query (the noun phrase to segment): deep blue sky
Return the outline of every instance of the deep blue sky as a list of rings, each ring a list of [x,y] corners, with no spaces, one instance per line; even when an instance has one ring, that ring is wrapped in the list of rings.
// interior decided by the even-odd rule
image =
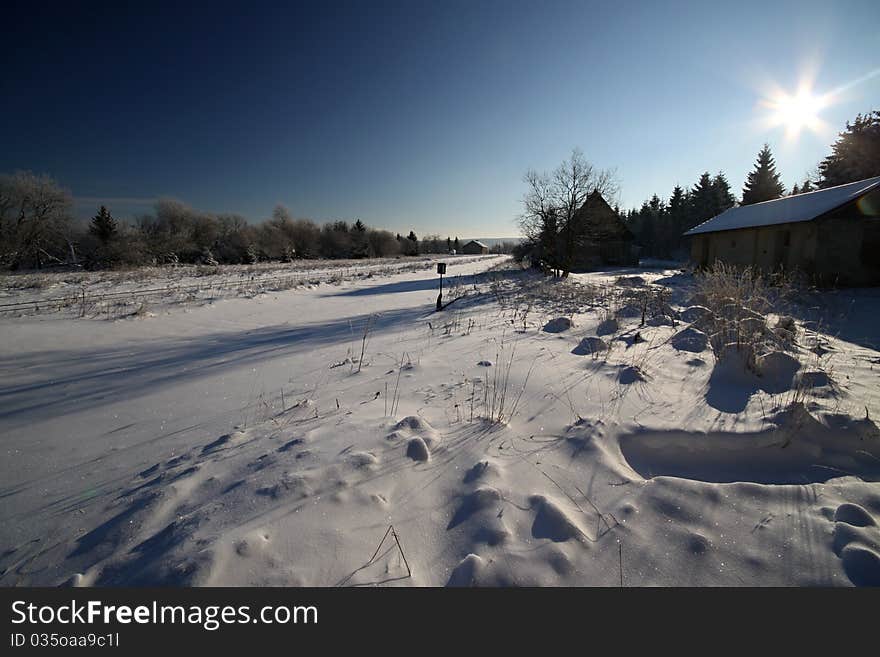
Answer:
[[[880,107],[880,74],[852,86],[821,114],[831,132],[786,140],[783,128],[761,127],[759,101],[770,83],[792,92],[805,71],[814,70],[816,92],[828,92],[880,69],[880,2],[764,2],[729,3],[487,2],[316,3],[284,8],[280,2],[212,3],[182,8],[151,2],[132,10],[121,3],[68,2],[28,10],[29,3],[4,11],[0,172],[27,169],[52,175],[78,198],[78,213],[87,217],[101,201],[122,217],[147,211],[158,196],[174,197],[206,210],[240,213],[256,221],[268,217],[275,203],[285,203],[295,214],[320,220],[357,218],[394,230],[488,237],[514,235],[526,168],[551,169],[577,145],[596,166],[618,169],[623,207],[636,206],[654,192],[667,196],[674,184],[692,185],[703,170],[726,171],[737,195],[763,141],[770,142],[787,186],[799,181],[827,152],[836,132],[858,113]]]

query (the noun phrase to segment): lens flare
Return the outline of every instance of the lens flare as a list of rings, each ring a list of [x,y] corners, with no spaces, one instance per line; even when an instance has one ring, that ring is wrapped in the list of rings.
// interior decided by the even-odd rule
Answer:
[[[826,125],[819,116],[820,112],[831,104],[831,98],[827,95],[817,95],[807,86],[801,86],[798,91],[792,94],[780,91],[761,103],[770,111],[767,121],[770,127],[784,127],[789,138],[796,138],[802,130],[806,129],[816,133],[821,133]]]

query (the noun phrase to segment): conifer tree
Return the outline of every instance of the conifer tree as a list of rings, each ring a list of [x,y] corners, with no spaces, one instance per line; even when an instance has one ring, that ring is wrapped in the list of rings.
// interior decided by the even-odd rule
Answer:
[[[736,200],[731,190],[730,185],[724,173],[719,171],[712,181],[715,191],[716,201],[714,211],[715,215],[720,214],[735,205]]]
[[[118,223],[111,215],[105,206],[101,206],[98,214],[92,218],[89,228],[89,232],[100,240],[105,245],[118,234]]]
[[[691,211],[689,219],[689,225],[685,228],[689,229],[715,216],[718,205],[717,191],[708,172],[704,172],[701,176],[697,184],[693,189],[690,196],[690,207]]]
[[[638,240],[643,249],[643,253],[650,255],[655,255],[656,226],[649,202],[645,201],[638,212],[637,227]]]
[[[765,143],[758,155],[754,170],[749,173],[743,190],[742,205],[747,205],[775,199],[781,197],[785,192],[785,186],[781,183],[769,145]]]
[[[673,235],[670,246],[673,251],[680,245],[682,233],[687,230],[688,212],[688,200],[686,194],[680,185],[676,185],[670,198],[668,203],[667,210],[668,223]]]
[[[880,176],[880,109],[863,115],[859,114],[852,123],[847,122],[845,131],[839,133],[838,139],[832,146],[832,153],[819,164],[820,179],[817,186],[825,188],[874,177]]]
[[[355,223],[351,230],[351,256],[354,258],[365,258],[370,256],[370,250],[366,227],[359,218]]]
[[[419,252],[418,248],[419,246],[418,239],[414,231],[410,231],[409,235],[401,242],[402,246],[403,255],[417,255]]]
[[[654,255],[663,256],[667,256],[669,252],[671,236],[669,228],[666,221],[666,209],[665,202],[659,198],[658,194],[654,194],[648,204],[648,209],[650,216],[650,222],[653,227],[654,241],[651,251]]]

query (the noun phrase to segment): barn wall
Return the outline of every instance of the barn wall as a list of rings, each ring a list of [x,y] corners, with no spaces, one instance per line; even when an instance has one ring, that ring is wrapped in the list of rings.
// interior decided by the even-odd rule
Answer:
[[[880,273],[877,262],[880,256],[863,247],[867,227],[871,228],[878,221],[847,213],[833,216],[817,221],[818,241],[821,246],[817,251],[816,264],[816,273],[820,275],[825,282],[852,285],[880,284]]]
[[[702,234],[691,237],[691,241],[690,250],[692,263],[699,267],[705,267],[709,265],[708,256],[708,250],[709,236]]]
[[[720,260],[726,263],[741,266],[755,265],[755,255],[757,232],[754,228],[737,230],[708,234],[708,263],[710,264]]]
[[[751,266],[767,271],[799,269],[805,271],[813,271],[815,267],[815,256],[818,237],[818,230],[812,222],[798,223],[727,231],[698,235],[694,237],[691,248],[692,260],[699,265],[704,266],[720,261],[739,266]]]

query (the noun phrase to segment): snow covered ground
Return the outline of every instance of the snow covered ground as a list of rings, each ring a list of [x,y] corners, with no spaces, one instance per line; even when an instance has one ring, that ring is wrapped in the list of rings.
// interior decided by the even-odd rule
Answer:
[[[436,314],[436,275],[430,270],[387,272],[272,292],[162,306],[116,319],[67,312],[1,317],[0,376],[0,585],[158,585],[840,585],[880,583],[880,395],[876,289],[815,294],[794,311],[798,334],[787,352],[762,360],[762,377],[715,360],[692,307],[693,277],[674,269],[648,268],[579,274],[559,283],[519,269],[500,258],[450,260],[448,299],[463,297]],[[625,294],[652,288],[667,306],[644,317]]]
[[[288,263],[263,263],[252,265],[170,265],[111,271],[34,272],[8,273],[0,277],[0,314],[18,316],[54,313],[58,312],[86,317],[113,320],[179,306],[208,303],[236,297],[254,297],[269,293],[300,288],[308,289],[320,284],[337,284],[348,281],[407,272],[434,270],[436,262],[451,258],[438,255],[424,255],[387,258],[348,260],[299,260]],[[483,256],[460,256],[453,256],[457,264],[479,261]]]

